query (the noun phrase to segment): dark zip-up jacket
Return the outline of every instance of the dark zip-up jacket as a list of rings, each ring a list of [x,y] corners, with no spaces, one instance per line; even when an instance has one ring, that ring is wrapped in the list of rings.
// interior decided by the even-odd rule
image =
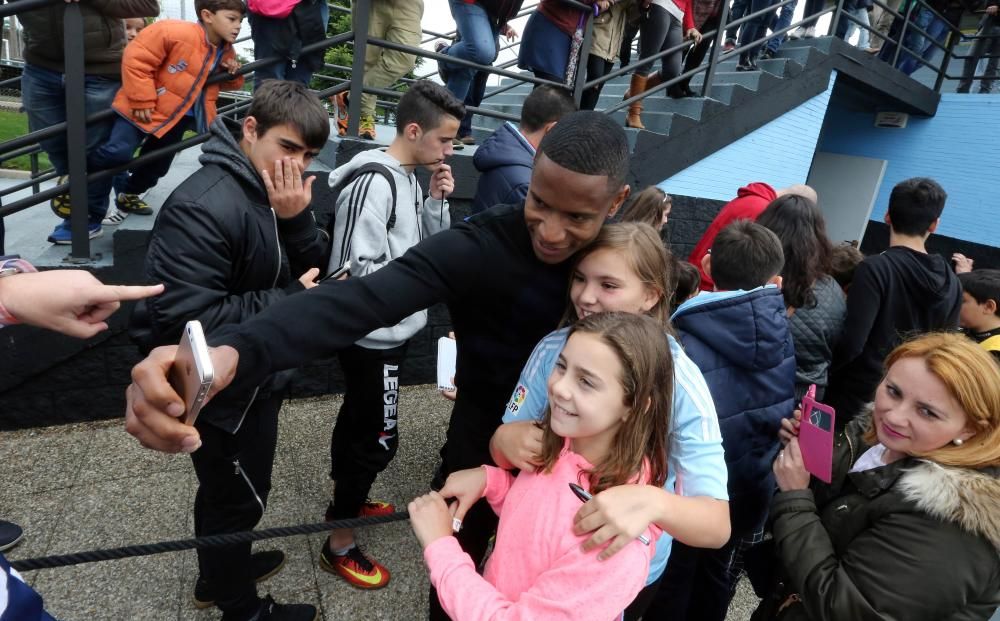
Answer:
[[[137,17],[157,17],[160,9],[158,0],[88,0],[78,3],[83,17],[84,54],[85,73],[89,75],[101,75],[120,80],[122,55],[126,42],[122,19]],[[56,2],[47,6],[18,14],[18,18],[24,29],[24,56],[27,63],[57,72],[64,73],[64,13],[67,6],[62,2]]]
[[[532,173],[535,150],[514,125],[508,122],[499,127],[477,150],[473,159],[474,166],[481,172],[473,205],[473,213],[478,213],[498,204],[517,203],[523,201],[526,196]]]
[[[240,353],[237,376],[230,390],[245,391],[270,373],[329,356],[377,328],[395,325],[408,315],[441,302],[447,303],[457,340],[458,354],[455,380],[459,390],[448,431],[447,469],[451,470],[489,463],[488,441],[503,417],[508,397],[536,343],[557,327],[564,310],[570,261],[548,266],[536,258],[525,222],[523,205],[499,205],[420,242],[401,256],[367,277],[325,282],[313,289],[280,302],[240,325],[229,326],[209,336],[210,345],[232,344]]]
[[[752,618],[788,621],[868,621],[896,619],[911,621],[965,621],[989,619],[1000,603],[1000,471],[996,468],[977,469],[945,466],[912,457],[854,474],[848,471],[868,448],[861,437],[870,420],[866,414],[853,420],[835,446],[833,477],[831,485],[814,480],[811,489],[776,493],[771,509],[774,540],[784,579]]]
[[[143,352],[164,344],[177,344],[186,321],[200,319],[207,334],[225,325],[242,323],[276,302],[304,288],[297,278],[310,268],[318,265],[328,242],[316,225],[310,209],[291,219],[278,219],[271,208],[262,181],[220,118],[212,126],[213,137],[203,146],[202,168],[183,181],[167,199],[155,220],[144,271],[150,282],[166,284],[164,294],[138,302],[131,318],[130,335]],[[199,417],[228,431],[237,430],[243,413],[258,391],[267,392],[278,388],[276,381],[268,381],[268,372],[242,393],[224,392],[209,402]]]
[[[842,336],[835,350],[825,400],[836,408],[838,425],[844,425],[871,400],[883,373],[883,360],[905,337],[924,332],[957,328],[962,298],[962,287],[948,262],[942,256],[922,253],[897,245],[878,255],[866,258],[857,268],[847,299],[847,310]]]
[[[792,415],[795,375],[795,353],[786,318],[786,308],[780,290],[775,287],[764,287],[745,292],[704,293],[680,306],[671,319],[686,353],[702,372],[714,401],[719,420],[729,477],[730,510],[734,535],[740,536],[762,524],[774,486],[771,464],[778,449],[777,435],[782,419]]]

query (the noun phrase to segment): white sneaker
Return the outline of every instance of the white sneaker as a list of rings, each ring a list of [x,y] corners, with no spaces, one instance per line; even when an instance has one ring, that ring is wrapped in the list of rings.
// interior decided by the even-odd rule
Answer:
[[[816,28],[813,26],[811,26],[806,29],[804,36],[806,38],[814,38],[816,35]]]
[[[788,35],[790,39],[795,40],[801,39],[805,36],[808,29],[806,27],[800,26],[793,31]]]
[[[108,226],[115,226],[120,224],[128,217],[128,213],[120,211],[112,205],[102,222],[103,225]]]

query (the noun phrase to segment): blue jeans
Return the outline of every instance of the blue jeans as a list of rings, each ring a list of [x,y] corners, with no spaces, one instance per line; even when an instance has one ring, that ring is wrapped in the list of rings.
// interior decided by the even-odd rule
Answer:
[[[764,13],[744,23],[739,35],[738,46],[741,47],[750,43],[753,41],[761,39],[767,34],[768,26],[773,18],[775,13],[771,12],[769,13]],[[750,0],[748,7],[745,11],[745,15],[752,14],[778,3],[779,0]],[[762,44],[759,44],[742,52],[742,54],[752,57],[761,48]]]
[[[312,79],[313,71],[307,62],[298,62],[294,64],[289,60],[283,63],[279,62],[266,67],[262,67],[254,70],[254,89],[258,88],[263,81],[271,79],[296,81],[308,86]],[[251,39],[254,45],[254,59],[262,59],[277,56],[272,43],[272,36],[267,25],[275,20],[259,16],[249,10],[246,14],[251,28]],[[320,5],[321,18],[324,24],[329,24],[329,6],[325,0]],[[324,55],[326,50],[310,53]]]
[[[28,116],[29,131],[37,131],[66,121],[65,81],[64,74],[29,64],[25,64],[21,82],[23,104]],[[121,85],[119,81],[105,76],[87,75],[85,79],[85,113],[88,117],[100,111],[110,108],[116,93]],[[88,183],[88,216],[91,224],[100,223],[107,212],[111,187],[111,178],[100,181]],[[47,154],[57,173],[61,175],[68,174],[68,157],[65,133],[61,133],[41,141],[41,147]],[[90,172],[98,169],[91,159],[98,146],[106,141],[111,131],[112,119],[88,125],[86,131],[87,167]]]
[[[728,18],[730,22],[737,19],[741,18],[746,15],[749,4],[749,0],[733,0],[730,10]],[[738,30],[748,24],[745,22],[741,24],[727,29],[726,34],[726,39],[736,40],[737,38]]]
[[[490,74],[483,71],[477,71],[467,96],[463,103],[467,106],[480,107],[487,87],[487,80]],[[465,116],[461,121],[459,130],[457,136],[461,138],[472,135],[472,122],[473,112],[467,112]]]
[[[942,43],[948,32],[948,23],[937,17],[931,10],[921,9],[913,23],[928,33],[935,42]],[[917,31],[908,28],[904,40],[904,44],[907,50],[911,50],[925,60],[930,61],[937,50],[936,46],[922,34]],[[923,65],[912,53],[904,50],[897,65],[897,69],[909,76]]]
[[[450,9],[461,39],[447,49],[447,55],[484,65],[491,64],[496,56],[497,50],[498,31],[484,8],[477,3],[468,4],[462,0],[449,0]],[[457,99],[464,101],[468,95],[473,83],[476,70],[471,68],[449,65],[447,88]]]
[[[798,2],[792,2],[781,7],[772,25],[771,30],[775,31],[783,29],[787,27],[791,24],[794,12]],[[777,51],[787,38],[787,33],[773,36],[769,39],[765,46],[769,50],[773,53]]]
[[[149,135],[122,117],[116,119],[109,137],[105,143],[95,151],[92,158],[95,166],[104,169],[120,166],[132,160],[136,149],[142,146],[139,156],[148,154],[181,141],[185,132],[189,129],[195,129],[195,116],[185,116],[161,138]],[[159,179],[167,173],[175,155],[171,154],[131,169],[124,183],[114,185],[115,191],[130,194],[141,194],[155,186]],[[115,175],[114,181],[119,182],[120,175]]]

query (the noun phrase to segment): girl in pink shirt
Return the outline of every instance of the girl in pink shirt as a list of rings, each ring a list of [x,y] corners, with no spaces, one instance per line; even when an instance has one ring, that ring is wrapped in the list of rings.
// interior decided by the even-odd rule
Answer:
[[[567,484],[575,483],[594,494],[614,486],[637,482],[661,486],[666,478],[667,444],[672,388],[672,357],[660,324],[648,317],[623,313],[603,313],[587,316],[574,324],[547,386],[549,407],[543,420],[542,465],[537,471],[522,471],[518,477],[490,465],[451,474],[442,490],[418,498],[409,504],[411,524],[424,549],[425,560],[442,606],[454,621],[534,620],[615,621],[644,585],[654,546],[634,539],[619,553],[604,559],[597,549],[583,550],[590,533],[575,534],[574,519],[582,503]],[[451,533],[469,507],[484,496],[500,517],[494,550],[482,577]],[[661,533],[652,525],[644,535],[651,542]],[[449,508],[444,498],[458,500]]]

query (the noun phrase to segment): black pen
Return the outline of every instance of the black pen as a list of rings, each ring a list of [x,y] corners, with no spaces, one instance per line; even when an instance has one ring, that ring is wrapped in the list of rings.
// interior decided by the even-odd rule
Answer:
[[[569,487],[580,500],[585,503],[592,499],[592,495],[577,484],[573,483],[569,483]],[[644,535],[639,535],[638,540],[647,546],[650,544],[650,540]]]

